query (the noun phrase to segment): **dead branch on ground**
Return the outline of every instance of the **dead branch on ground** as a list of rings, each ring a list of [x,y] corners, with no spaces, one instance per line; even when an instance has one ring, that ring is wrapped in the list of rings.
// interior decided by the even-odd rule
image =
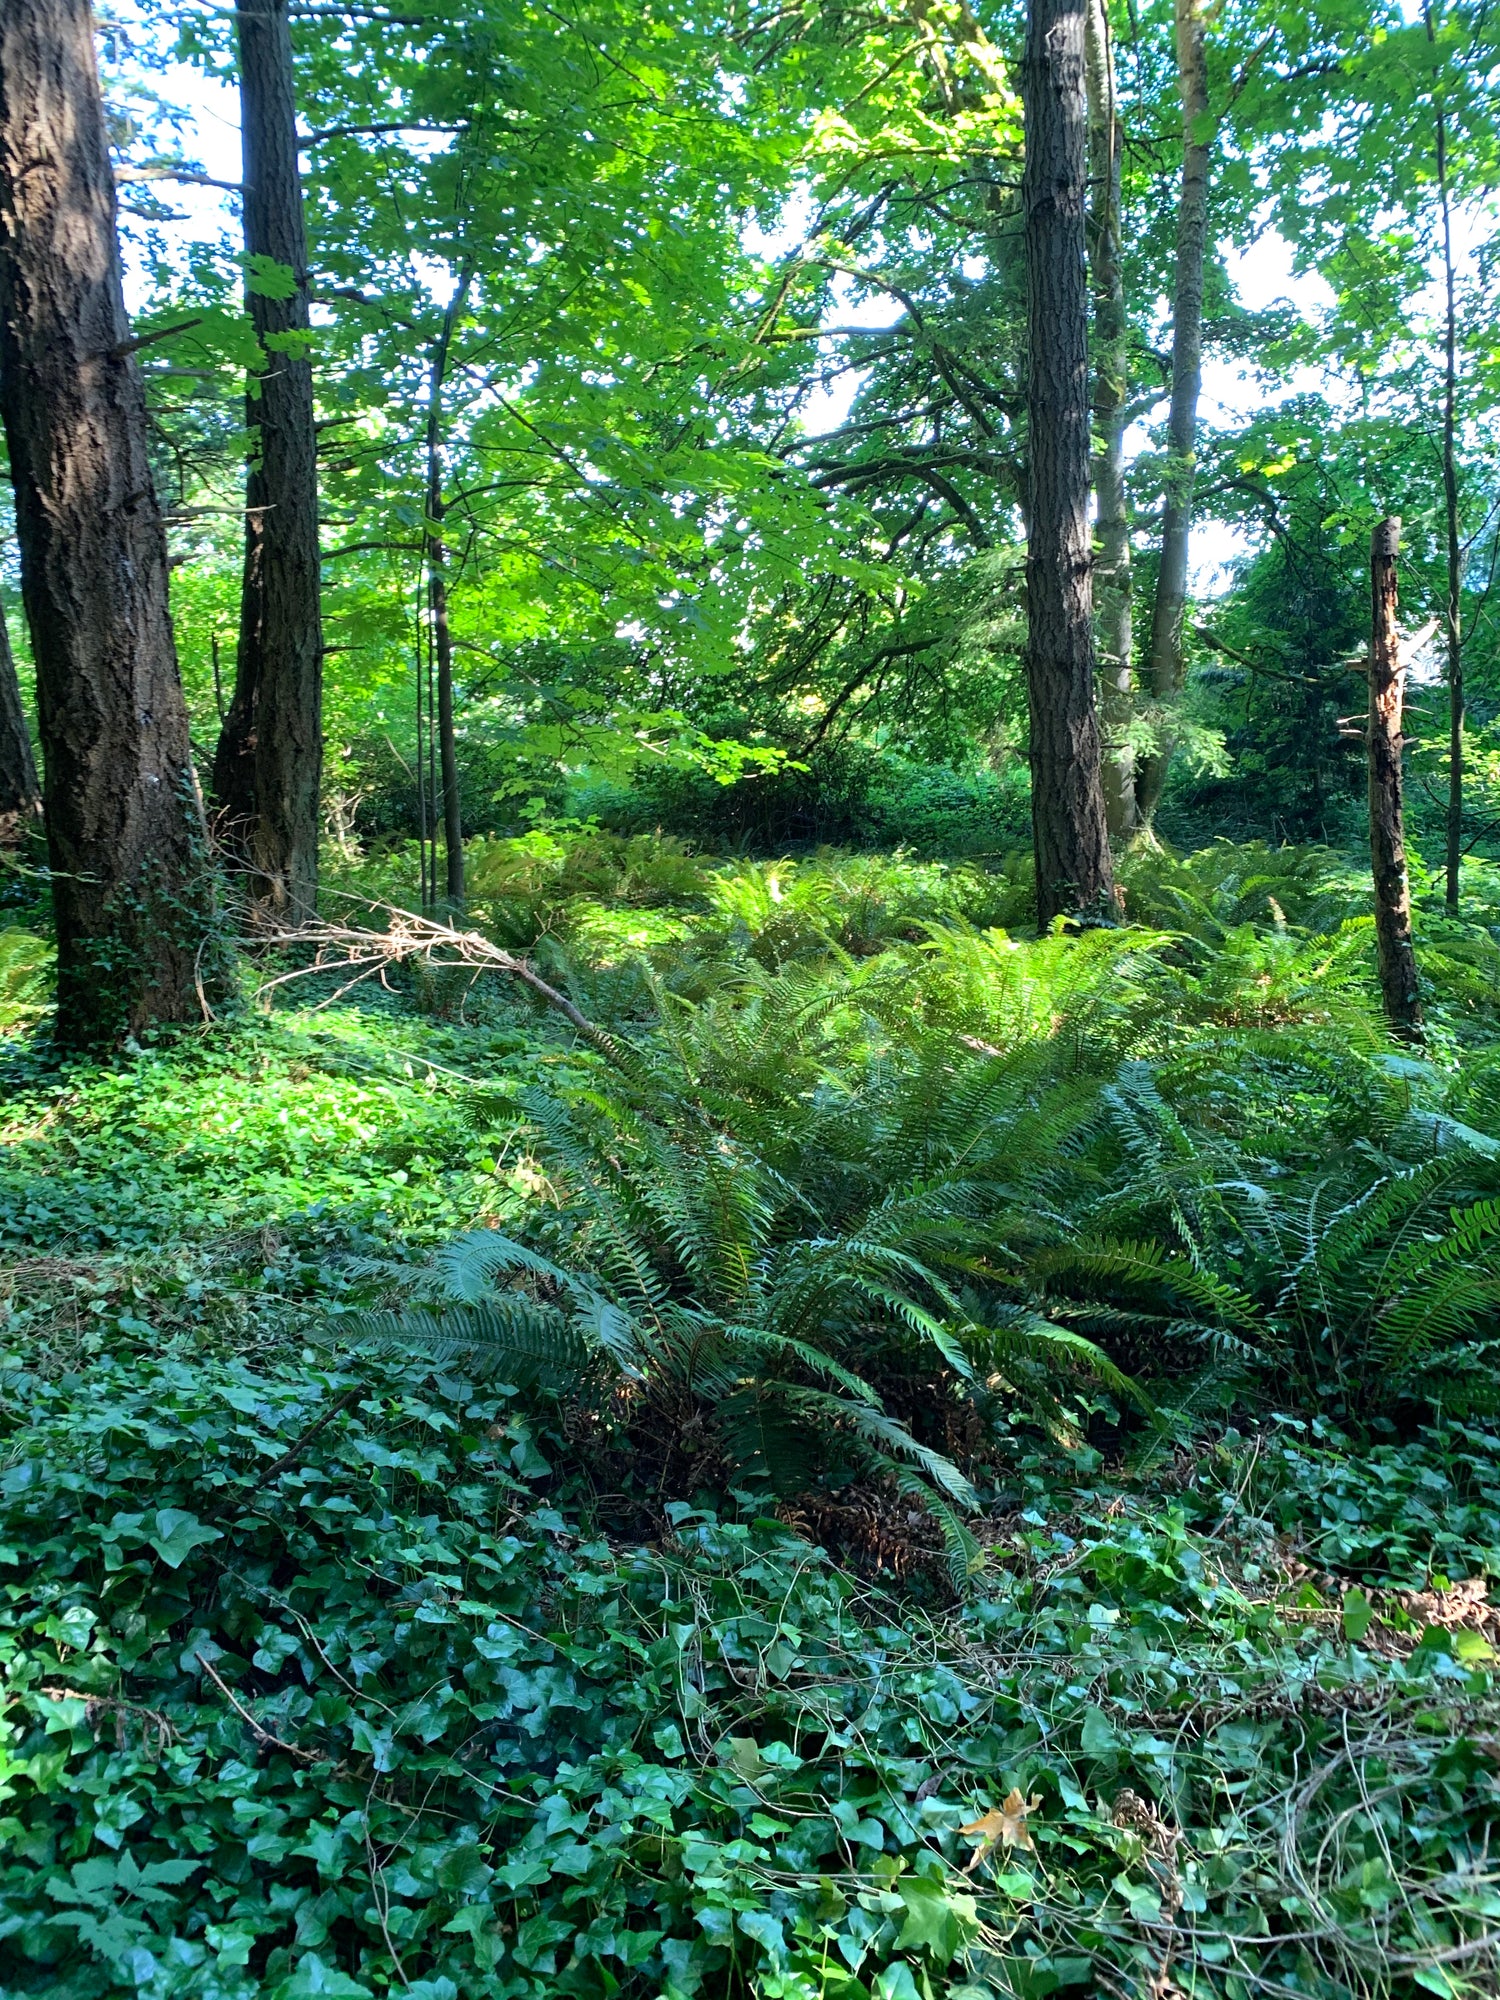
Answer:
[[[311,977],[347,971],[353,975],[318,1005],[330,1006],[367,979],[383,976],[390,967],[418,959],[434,969],[468,967],[477,973],[492,972],[517,980],[569,1021],[579,1034],[612,1058],[618,1053],[612,1038],[590,1021],[566,995],[544,979],[528,961],[495,945],[481,934],[388,905],[380,907],[389,920],[383,931],[315,919],[295,926],[259,925],[247,945],[256,950],[297,950],[310,954],[307,962],[264,979],[257,990],[257,999],[284,985]]]

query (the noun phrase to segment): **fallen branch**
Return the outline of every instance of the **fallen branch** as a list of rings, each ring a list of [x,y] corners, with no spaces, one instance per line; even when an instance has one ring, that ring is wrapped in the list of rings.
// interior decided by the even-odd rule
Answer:
[[[612,1038],[590,1021],[569,998],[543,978],[528,961],[498,947],[482,935],[390,906],[379,906],[390,919],[384,932],[317,920],[286,928],[270,924],[258,929],[251,943],[259,948],[312,950],[312,961],[263,981],[256,997],[300,979],[346,970],[355,974],[319,1005],[328,1006],[366,979],[382,974],[388,966],[418,959],[438,969],[469,967],[477,972],[492,971],[517,980],[563,1016],[585,1038],[613,1059],[620,1054]]]

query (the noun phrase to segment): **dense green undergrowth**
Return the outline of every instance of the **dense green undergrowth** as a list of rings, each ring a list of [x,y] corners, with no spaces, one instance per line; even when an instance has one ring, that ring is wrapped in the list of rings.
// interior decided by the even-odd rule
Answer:
[[[408,963],[332,1006],[333,978],[108,1067],[54,1064],[46,1049],[36,949],[14,942],[0,1163],[4,1377],[0,1991],[8,1995],[619,1994],[959,2000],[1071,1990],[1146,1996],[1491,1992],[1500,1960],[1500,1889],[1490,1873],[1500,1729],[1484,1581],[1500,1564],[1494,1343],[1500,1297],[1500,1088],[1491,871],[1475,866],[1461,922],[1420,911],[1431,1033],[1420,1051],[1389,1044],[1375,1011],[1359,871],[1326,852],[1252,848],[1138,857],[1125,887],[1131,927],[1025,943],[1023,875],[871,857],[712,865],[673,845],[589,835],[476,845],[473,914],[499,943],[527,947],[599,1025],[595,1042],[472,969]],[[349,894],[400,901],[394,861],[348,879]]]
[[[312,1366],[116,1358],[45,1382],[13,1371],[4,1392],[29,1415],[4,1477],[7,1717],[4,1898],[8,1991],[57,1994],[796,1994],[1149,1990],[1165,1964],[1186,1990],[1353,1992],[1430,1966],[1427,1991],[1483,1980],[1496,1893],[1483,1852],[1496,1801],[1489,1649],[1477,1631],[1405,1628],[1388,1658],[1370,1642],[1376,1581],[1416,1579],[1391,1497],[1464,1495],[1466,1530],[1443,1529],[1444,1560],[1467,1569],[1500,1538],[1494,1434],[1456,1429],[1390,1453],[1374,1505],[1295,1445],[1227,1443],[1181,1471],[1172,1502],[1096,1480],[1086,1453],[1062,1498],[1057,1459],[1022,1461],[981,1582],[961,1611],[933,1615],[857,1582],[770,1516],[679,1507],[648,1541],[602,1534],[570,1498],[565,1452],[503,1393],[408,1367],[350,1379]],[[1295,1580],[1276,1517],[1355,1557],[1369,1594]],[[1022,1841],[985,1853],[973,1827],[1018,1792]],[[352,1386],[356,1394],[288,1466],[287,1451]]]

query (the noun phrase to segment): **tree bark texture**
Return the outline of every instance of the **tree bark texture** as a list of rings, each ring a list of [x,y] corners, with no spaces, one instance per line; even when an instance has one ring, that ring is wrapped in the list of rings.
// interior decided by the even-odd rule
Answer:
[[[294,275],[289,295],[276,298],[251,268],[247,307],[266,357],[247,394],[246,536],[235,688],[215,756],[213,785],[225,847],[248,871],[254,896],[284,914],[312,915],[315,910],[322,754],[320,576],[316,426],[310,358],[307,248],[296,127],[288,0],[236,0],[242,119],[244,241],[248,257],[270,259]]]
[[[1058,914],[1113,916],[1111,861],[1100,772],[1100,745],[1095,711],[1089,501],[1088,273],[1086,251],[1087,133],[1084,63],[1084,0],[1030,0],[1022,75],[1026,142],[1023,194],[1029,354],[1028,644],[1032,808],[1039,922],[1044,931]]]
[[[20,838],[36,821],[41,809],[41,793],[14,660],[3,611],[0,607],[0,842],[11,843]]]
[[[1368,795],[1379,979],[1385,1011],[1394,1031],[1408,1039],[1421,1034],[1422,1014],[1412,933],[1409,882],[1404,846],[1403,797],[1403,666],[1397,617],[1400,520],[1391,517],[1377,524],[1371,539],[1372,621],[1369,674]]]
[[[1136,826],[1136,769],[1128,732],[1133,715],[1133,621],[1131,557],[1125,485],[1125,439],[1129,370],[1129,332],[1124,293],[1121,229],[1121,133],[1118,115],[1113,46],[1105,0],[1089,0],[1085,26],[1091,201],[1088,235],[1093,296],[1093,410],[1100,443],[1093,470],[1098,550],[1093,572],[1096,642],[1101,687],[1104,748],[1102,773],[1108,829],[1114,841],[1128,841]]]
[[[1183,628],[1186,604],[1195,465],[1197,411],[1201,388],[1204,279],[1207,244],[1211,140],[1204,25],[1204,0],[1175,0],[1176,51],[1183,124],[1183,168],[1179,204],[1173,307],[1173,367],[1160,561],[1151,622],[1148,669],[1152,693],[1158,703],[1171,703],[1184,682]],[[1172,747],[1167,739],[1155,753],[1142,759],[1137,789],[1139,817],[1149,825],[1164,785]]]
[[[155,1021],[183,1021],[199,1014],[197,986],[213,933],[212,876],[168,609],[167,547],[148,460],[146,402],[123,299],[113,183],[88,0],[13,0],[0,8],[0,396],[15,494],[23,592],[36,663],[46,818],[58,949],[57,1039],[70,1047],[109,1045]]]

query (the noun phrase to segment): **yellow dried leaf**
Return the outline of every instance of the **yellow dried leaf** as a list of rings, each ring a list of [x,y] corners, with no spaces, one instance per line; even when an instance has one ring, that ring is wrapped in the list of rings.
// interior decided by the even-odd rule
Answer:
[[[1034,1844],[1027,1824],[1029,1817],[1041,1804],[1041,1795],[1033,1795],[1028,1802],[1017,1788],[1013,1788],[999,1807],[992,1807],[979,1819],[959,1829],[960,1834],[976,1842],[975,1851],[967,1865],[970,1870],[998,1844],[1006,1848],[1017,1847],[1034,1852]]]

